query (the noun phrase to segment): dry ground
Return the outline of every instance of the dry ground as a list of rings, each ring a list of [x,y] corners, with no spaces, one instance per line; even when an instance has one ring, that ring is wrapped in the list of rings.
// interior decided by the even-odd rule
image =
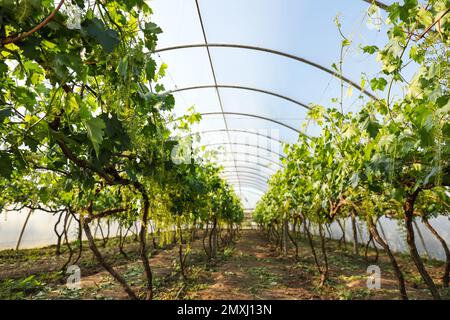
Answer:
[[[262,232],[253,230],[244,230],[235,245],[224,249],[215,261],[207,261],[200,239],[191,243],[188,263],[187,280],[183,281],[179,274],[177,246],[169,246],[154,251],[149,260],[155,275],[155,299],[395,299],[399,298],[396,282],[386,255],[380,251],[380,260],[376,263],[381,269],[381,290],[371,290],[367,289],[367,267],[375,262],[367,262],[363,256],[355,255],[349,250],[339,247],[336,241],[328,240],[327,245],[329,253],[330,279],[326,285],[319,287],[319,278],[310,249],[304,240],[299,239],[299,260],[294,259],[293,250],[285,257],[270,243]],[[81,290],[68,290],[65,285],[66,275],[57,271],[65,261],[65,255],[55,258],[52,247],[38,250],[24,250],[18,253],[0,252],[0,298],[55,299],[127,299],[126,295],[107,273],[101,269],[88,251],[83,256],[79,264],[82,272]],[[125,247],[129,259],[121,255],[112,243],[102,250],[110,261],[135,289],[140,290],[144,286],[143,268],[136,255],[137,243],[130,240]],[[408,256],[397,255],[406,279],[410,299],[429,299],[430,296]],[[429,272],[438,284],[441,275],[443,262],[426,261]],[[450,299],[449,291],[441,290],[445,298]],[[370,250],[369,258],[374,259],[374,252]]]

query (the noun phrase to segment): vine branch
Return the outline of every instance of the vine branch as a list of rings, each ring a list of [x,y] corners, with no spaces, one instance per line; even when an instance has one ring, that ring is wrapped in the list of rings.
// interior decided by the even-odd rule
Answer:
[[[1,46],[5,46],[4,45],[18,42],[29,36],[42,28],[48,24],[55,16],[58,11],[59,11],[65,0],[61,0],[57,7],[55,8],[51,14],[40,23],[30,30],[21,34],[9,36],[0,40],[0,42]]]

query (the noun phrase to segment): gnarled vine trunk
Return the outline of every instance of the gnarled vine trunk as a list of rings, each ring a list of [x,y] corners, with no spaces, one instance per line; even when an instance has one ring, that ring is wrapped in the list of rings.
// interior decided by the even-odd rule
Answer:
[[[208,257],[210,257],[210,253],[211,254],[205,242],[208,236],[209,232],[209,223],[206,223],[206,228],[205,228],[202,240],[203,247],[205,252]]]
[[[210,250],[211,258],[214,259],[217,257],[217,246],[218,242],[217,225],[217,217],[215,217],[213,223],[213,225],[210,236]]]
[[[327,281],[328,275],[328,261],[326,257],[326,253],[324,241],[322,241],[323,240],[321,231],[319,231],[321,234],[321,243],[322,252],[325,253],[325,268],[322,268],[322,267],[319,261],[318,256],[315,249],[314,244],[311,233],[307,224],[305,217],[303,217],[304,225],[304,229],[313,255],[314,261],[318,271],[321,276],[320,284],[322,285]]]
[[[180,272],[183,280],[185,281],[186,279],[186,275],[185,270],[187,254],[184,254],[183,251],[183,237],[181,225],[178,223],[177,225],[179,237],[179,248],[178,252],[179,258],[180,268]]]
[[[101,266],[108,271],[111,276],[119,283],[131,299],[135,300],[139,299],[135,293],[127,283],[125,279],[108,263],[106,261],[103,256],[98,249],[96,245],[90,229],[88,221],[83,221],[83,227],[91,250]]]
[[[444,273],[442,279],[442,284],[445,288],[449,287],[450,277],[450,250],[445,240],[432,226],[427,218],[423,218],[423,222],[425,225],[432,233],[438,240],[441,244],[445,253],[446,257],[446,260],[444,269]]]
[[[294,237],[292,237],[288,229],[287,234],[288,236],[295,248],[295,259],[298,260],[299,258],[299,250],[297,241],[298,240],[293,238],[296,237],[296,231],[297,223],[297,219],[294,220],[293,229],[294,233]]]
[[[151,268],[148,259],[147,237],[148,229],[148,222],[149,216],[148,218],[149,213],[150,205],[148,197],[146,193],[141,191],[144,202],[143,214],[142,218],[141,227],[139,235],[140,245],[140,255],[143,265],[147,280],[146,285],[146,300],[152,300],[153,296],[153,277]]]
[[[356,218],[354,212],[351,217],[352,228],[353,236],[353,250],[355,255],[359,255],[358,238],[357,227],[356,222]]]
[[[404,277],[395,257],[390,249],[389,245],[384,240],[380,235],[371,217],[368,217],[367,222],[369,231],[377,243],[379,243],[384,250],[387,254],[391,262],[391,264],[394,270],[395,275],[397,279],[400,293],[402,300],[408,300],[405,283]]]
[[[288,247],[288,232],[289,234],[288,227],[288,219],[284,219],[282,223],[282,244],[281,244],[283,256],[285,256],[287,255]]]
[[[326,241],[322,225],[323,224],[319,223],[319,232],[321,243],[321,249],[324,262],[324,268],[322,269],[321,282],[321,286],[323,286],[328,279],[329,270],[328,259],[326,248]]]
[[[404,217],[407,236],[407,242],[409,249],[411,257],[416,267],[434,299],[439,300],[441,299],[440,295],[432,279],[425,268],[422,259],[419,254],[415,242],[415,238],[413,224],[414,204],[416,199],[419,192],[419,189],[413,193],[407,196],[403,207],[404,211],[405,219]]]
[[[340,229],[341,229],[342,235],[339,240],[339,247],[341,247],[341,244],[343,240],[344,248],[347,249],[346,237],[345,230],[345,220],[343,226],[339,219],[336,219],[336,221]]]

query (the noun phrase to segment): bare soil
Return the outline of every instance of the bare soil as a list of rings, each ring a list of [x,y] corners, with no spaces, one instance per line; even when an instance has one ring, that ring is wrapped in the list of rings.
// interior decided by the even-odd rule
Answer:
[[[295,259],[292,247],[287,256],[281,255],[280,250],[267,240],[263,232],[252,230],[244,230],[233,247],[222,248],[219,258],[208,262],[200,239],[196,240],[189,245],[187,280],[183,281],[180,276],[178,262],[178,246],[176,245],[154,250],[149,259],[154,275],[155,299],[222,299],[226,300],[245,299],[374,299],[399,299],[397,284],[387,257],[381,250],[378,262],[373,262],[376,253],[370,249],[368,256],[369,261],[363,256],[351,253],[351,243],[346,250],[333,240],[327,240],[328,257],[330,266],[330,280],[323,286],[319,285],[320,276],[317,272],[309,246],[303,239],[299,239],[299,258]],[[128,299],[121,288],[96,262],[87,249],[79,263],[82,273],[81,290],[67,290],[65,283],[67,276],[56,271],[65,263],[66,256],[54,257],[52,247],[42,249],[19,252],[13,257],[4,252],[0,252],[0,298],[51,299]],[[128,257],[126,258],[112,245],[102,249],[108,260],[126,279],[137,292],[144,287],[144,280],[142,264],[133,252],[137,252],[137,243],[130,241],[125,247]],[[431,297],[408,256],[398,254],[397,258],[405,276],[408,294],[411,299],[430,299]],[[37,290],[31,290],[25,295],[13,296],[6,286],[21,280],[30,275],[34,276],[42,282]],[[367,266],[377,264],[381,270],[381,289],[372,290],[367,288]],[[438,285],[443,269],[443,261],[425,261],[428,271]],[[441,292],[444,298],[450,299],[449,291],[442,288]],[[53,277],[48,275],[57,274]]]

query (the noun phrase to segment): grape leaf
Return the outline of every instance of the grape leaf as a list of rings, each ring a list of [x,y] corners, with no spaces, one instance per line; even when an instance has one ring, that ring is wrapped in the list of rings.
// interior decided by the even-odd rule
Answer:
[[[0,151],[0,176],[2,176],[6,178],[9,178],[10,177],[13,170],[12,163],[12,162],[9,155],[6,152]]]
[[[100,44],[101,44],[104,50],[109,53],[115,49],[119,43],[119,37],[116,31],[111,29],[107,29],[101,20],[95,17],[94,19],[83,22],[83,28],[86,33],[91,37],[96,40]]]
[[[104,128],[105,130],[106,126],[103,120],[99,118],[93,118],[86,121],[85,120],[85,124],[87,131],[89,139],[90,139],[96,153],[97,157],[99,156],[99,149],[101,144],[103,140]]]

